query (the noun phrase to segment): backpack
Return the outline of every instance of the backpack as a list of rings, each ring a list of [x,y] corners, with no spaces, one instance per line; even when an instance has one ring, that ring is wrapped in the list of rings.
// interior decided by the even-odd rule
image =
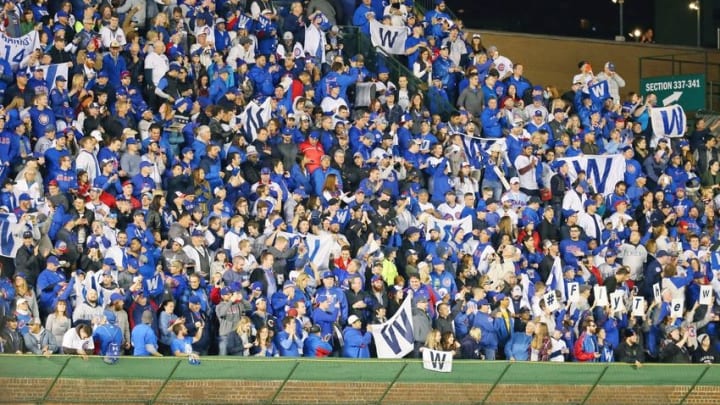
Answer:
[[[107,347],[106,351],[105,356],[102,360],[107,364],[116,364],[118,361],[121,354],[121,344],[116,342],[116,338],[119,331],[120,333],[120,329],[116,327],[113,334],[111,343]]]

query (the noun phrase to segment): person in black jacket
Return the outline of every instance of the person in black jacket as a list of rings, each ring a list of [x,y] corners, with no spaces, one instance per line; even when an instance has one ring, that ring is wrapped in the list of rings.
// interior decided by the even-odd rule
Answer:
[[[550,184],[550,189],[552,197],[551,204],[556,214],[554,219],[556,225],[560,223],[560,215],[562,206],[562,202],[565,195],[570,189],[570,180],[568,175],[569,165],[564,161],[557,160],[552,163],[552,169],[557,173],[551,177]]]
[[[15,315],[5,317],[4,327],[0,333],[0,340],[2,343],[2,349],[0,352],[8,354],[22,354],[24,351],[24,340],[18,328],[18,321]]]
[[[712,341],[708,334],[704,333],[698,336],[698,346],[694,353],[692,357],[693,363],[714,364],[720,363],[720,352],[713,346]]]
[[[32,232],[27,231],[23,233],[23,245],[17,250],[15,261],[15,269],[16,273],[24,273],[28,284],[34,286],[38,275],[44,268],[44,263],[45,259],[39,250],[39,245],[34,242]]]
[[[633,364],[640,367],[645,360],[644,353],[644,349],[639,340],[638,336],[633,329],[626,329],[624,332],[624,339],[615,350],[614,354],[616,362],[623,362]]]
[[[679,326],[671,325],[666,328],[666,334],[667,338],[659,355],[660,361],[663,363],[691,363],[691,358],[687,347],[688,333],[687,329],[680,330]]]
[[[546,281],[550,275],[555,258],[559,256],[559,245],[557,240],[545,240],[543,243],[543,247],[545,251],[545,255],[539,266],[538,270],[540,277],[542,281]],[[560,258],[562,266],[562,258]]]
[[[461,311],[464,304],[464,300],[458,299],[455,305],[452,309],[448,303],[444,302],[440,303],[437,308],[438,316],[434,321],[434,329],[439,330],[443,335],[447,332],[455,333],[454,323],[454,319]]]
[[[480,342],[482,333],[480,329],[476,327],[473,327],[461,342],[461,359],[473,359],[478,360],[482,359]]]

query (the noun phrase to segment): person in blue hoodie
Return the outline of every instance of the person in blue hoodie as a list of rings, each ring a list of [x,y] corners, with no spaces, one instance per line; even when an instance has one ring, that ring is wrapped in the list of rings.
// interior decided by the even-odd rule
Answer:
[[[487,101],[487,107],[482,111],[481,117],[483,136],[489,138],[501,138],[503,135],[503,128],[507,125],[505,114],[498,110],[498,102],[496,97],[493,97]]]
[[[273,96],[275,89],[274,83],[276,79],[275,75],[280,71],[278,66],[267,67],[267,59],[265,55],[261,54],[257,54],[255,60],[255,66],[250,69],[248,75],[253,85],[254,92],[254,96],[262,95],[263,96]]]
[[[60,262],[56,256],[50,256],[47,260],[47,268],[39,274],[37,282],[37,289],[40,294],[38,303],[41,315],[44,316],[53,312],[54,305],[57,299],[64,291],[73,289],[68,287],[64,273],[60,269]]]
[[[343,331],[344,346],[342,352],[342,357],[353,358],[369,358],[370,356],[369,347],[372,339],[372,335],[370,331],[364,333],[361,331],[362,321],[355,315],[351,315],[348,319],[348,326]]]
[[[473,322],[472,326],[481,329],[481,340],[480,342],[484,356],[486,360],[495,360],[498,347],[498,336],[494,324],[494,320],[490,314],[490,305],[488,301],[483,299],[478,302],[479,309],[473,318]]]
[[[431,201],[435,204],[442,204],[445,200],[445,194],[453,189],[453,183],[449,175],[451,171],[449,163],[444,157],[433,174],[433,178],[431,194],[432,196]]]
[[[352,25],[359,27],[361,32],[368,37],[370,36],[370,21],[381,16],[376,16],[371,4],[373,0],[362,0],[362,4],[361,4],[356,8],[352,18]]]
[[[327,339],[321,336],[321,329],[319,325],[314,325],[310,328],[308,336],[305,340],[303,346],[303,353],[304,357],[327,357],[332,353],[333,349]]]

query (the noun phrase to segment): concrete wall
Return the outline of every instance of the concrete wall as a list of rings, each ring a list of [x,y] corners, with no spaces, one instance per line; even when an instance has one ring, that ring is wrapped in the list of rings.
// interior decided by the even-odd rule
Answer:
[[[619,73],[628,83],[620,94],[639,90],[640,66],[640,57],[684,54],[675,58],[694,61],[696,64],[674,62],[643,61],[642,77],[661,76],[686,73],[705,73],[704,63],[706,54],[698,52],[697,48],[642,44],[631,42],[627,43],[576,38],[557,37],[488,31],[478,31],[482,36],[485,47],[492,45],[497,46],[501,54],[508,57],[514,62],[522,62],[525,67],[525,75],[534,83],[557,86],[560,90],[569,88],[574,74],[578,73],[577,64],[580,60],[586,60],[590,62],[596,74],[600,72],[605,62],[613,60]],[[709,67],[707,80],[720,83],[720,52],[713,50],[707,50],[708,61],[716,65]]]

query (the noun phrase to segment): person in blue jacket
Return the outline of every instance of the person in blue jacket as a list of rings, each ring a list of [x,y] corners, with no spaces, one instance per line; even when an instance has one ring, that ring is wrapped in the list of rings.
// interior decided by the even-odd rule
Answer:
[[[209,88],[210,98],[215,105],[225,96],[229,89],[227,84],[228,78],[230,74],[230,67],[224,67],[218,70],[218,77],[213,80]]]
[[[122,347],[123,341],[123,332],[117,325],[117,318],[114,312],[109,310],[104,311],[105,322],[95,328],[93,333],[93,337],[97,343],[97,347],[100,355],[106,355],[111,344],[115,344],[119,347]]]
[[[487,101],[487,107],[482,111],[481,117],[483,136],[489,138],[501,138],[503,135],[503,129],[506,125],[506,119],[505,114],[498,110],[498,102],[496,97],[493,97]]]
[[[321,336],[321,329],[319,325],[314,325],[310,328],[308,337],[305,340],[303,346],[303,351],[304,357],[327,357],[332,353],[333,349],[327,339]]]
[[[283,329],[275,336],[275,343],[281,357],[300,357],[300,349],[303,345],[302,338],[297,335],[295,319],[291,317],[287,317],[283,319],[282,324]]]
[[[375,12],[372,7],[372,0],[362,0],[362,2],[355,10],[352,20],[352,25],[359,27],[361,32],[365,35],[369,37],[370,35],[370,20],[380,17],[375,15]]]
[[[525,329],[525,333],[513,333],[510,339],[506,344],[504,350],[506,359],[512,361],[529,361],[530,347],[535,329],[535,324],[532,322],[527,322]]]
[[[369,347],[372,339],[372,335],[370,331],[364,333],[361,331],[362,321],[355,315],[351,315],[348,319],[348,326],[343,331],[343,336],[344,344],[342,352],[342,357],[353,358],[370,358]]]
[[[58,295],[63,292],[67,285],[64,273],[60,270],[60,260],[55,256],[50,256],[47,260],[47,268],[39,274],[37,282],[37,290],[39,293],[39,307],[41,314],[47,315],[53,312],[53,306]]]
[[[265,55],[259,54],[255,57],[255,66],[247,73],[253,85],[254,93],[255,96],[261,95],[262,96],[273,96],[275,89],[274,83],[277,79],[273,76],[279,72],[279,67],[277,66],[267,67],[267,59]]]
[[[490,305],[487,300],[483,299],[478,302],[479,309],[473,319],[473,327],[476,327],[480,329],[482,333],[480,343],[486,360],[495,360],[498,347],[498,338],[493,319],[490,313]]]
[[[331,305],[331,297],[324,294],[322,294],[317,296],[315,301],[317,306],[312,313],[312,319],[314,324],[321,328],[321,332],[320,336],[324,339],[328,339],[332,336],[334,323],[338,321],[339,313],[340,310],[337,306]]]
[[[332,271],[326,271],[322,273],[322,286],[317,289],[316,297],[319,297],[323,295],[327,296],[330,302],[330,305],[334,306],[339,312],[340,316],[337,320],[340,324],[344,324],[345,320],[348,319],[348,305],[346,296],[343,290],[335,286],[335,277]]]

